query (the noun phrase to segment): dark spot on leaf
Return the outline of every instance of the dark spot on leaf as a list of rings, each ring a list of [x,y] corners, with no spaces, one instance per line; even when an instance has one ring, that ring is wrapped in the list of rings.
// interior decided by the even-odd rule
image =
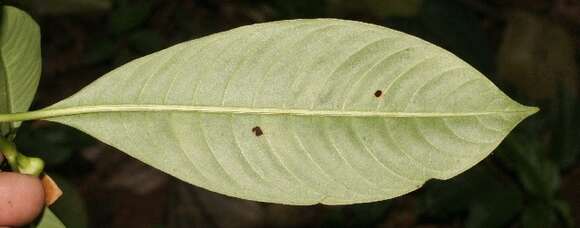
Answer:
[[[263,134],[263,132],[261,128],[257,126],[253,128],[252,129],[252,133],[253,131],[255,135],[258,136],[264,135]]]
[[[377,90],[374,94],[375,97],[380,97],[382,95],[382,91],[381,90]]]

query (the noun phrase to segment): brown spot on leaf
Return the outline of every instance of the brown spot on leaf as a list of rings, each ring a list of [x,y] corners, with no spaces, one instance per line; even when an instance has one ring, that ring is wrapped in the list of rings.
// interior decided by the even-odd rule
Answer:
[[[381,90],[377,90],[374,94],[375,97],[380,97],[382,95],[382,91]]]
[[[255,135],[259,137],[259,136],[263,135],[263,132],[261,128],[257,126],[253,128],[252,129],[252,133],[253,131]]]

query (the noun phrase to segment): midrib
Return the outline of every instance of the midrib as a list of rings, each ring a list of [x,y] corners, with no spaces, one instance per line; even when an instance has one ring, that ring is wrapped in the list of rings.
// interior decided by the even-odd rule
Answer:
[[[167,105],[143,104],[144,105],[122,104],[115,105],[105,105],[83,106],[61,108],[55,107],[29,112],[0,115],[0,122],[19,121],[39,119],[49,119],[58,117],[80,115],[95,113],[141,112],[192,112],[203,113],[226,114],[272,115],[312,116],[329,117],[366,117],[411,118],[446,117],[456,117],[479,116],[493,115],[515,113],[530,115],[538,111],[536,107],[528,107],[517,110],[505,110],[478,112],[459,112],[455,113],[449,112],[386,112],[364,111],[332,110],[287,109],[275,108],[259,108],[237,107],[203,106]]]

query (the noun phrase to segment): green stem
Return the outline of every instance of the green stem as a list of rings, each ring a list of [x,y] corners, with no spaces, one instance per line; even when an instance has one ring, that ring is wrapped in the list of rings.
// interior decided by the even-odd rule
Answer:
[[[3,122],[18,122],[30,120],[45,119],[47,118],[56,116],[55,114],[51,112],[47,112],[47,110],[36,110],[38,111],[33,111],[17,113],[1,114],[0,115],[0,123]]]
[[[0,151],[4,156],[9,164],[12,170],[20,173],[25,174],[37,176],[41,174],[44,168],[44,162],[42,159],[34,157],[28,157],[18,152],[15,145],[11,142],[5,139],[0,137]]]
[[[28,157],[21,154],[18,154],[17,159],[17,170],[19,173],[31,175],[35,176],[39,176],[43,171],[44,167],[44,162],[42,159],[35,157]]]
[[[11,170],[18,170],[17,161],[18,154],[19,154],[14,145],[14,144],[1,137],[0,138],[0,153],[2,153],[10,166]]]

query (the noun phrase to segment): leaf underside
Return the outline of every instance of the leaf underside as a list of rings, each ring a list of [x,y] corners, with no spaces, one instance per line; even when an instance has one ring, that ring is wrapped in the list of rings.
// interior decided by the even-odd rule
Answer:
[[[45,208],[45,209],[37,224],[32,226],[32,227],[37,228],[66,228],[63,224],[58,218],[49,208]]]
[[[486,157],[519,122],[537,110],[515,102],[505,95],[480,73],[447,51],[412,36],[383,27],[357,22],[332,19],[312,19],[273,22],[242,27],[180,44],[133,61],[109,73],[74,95],[46,109],[47,112],[76,110],[67,115],[47,119],[78,128],[142,161],[189,183],[220,193],[245,199],[294,205],[325,204],[348,204],[376,201],[395,197],[417,189],[429,178],[446,179],[461,173]]]
[[[16,8],[8,6],[0,8],[3,11],[0,23],[0,113],[14,113],[27,111],[33,100],[39,82],[41,71],[40,36],[40,31],[38,26],[32,18],[24,12]],[[18,123],[11,123],[13,125],[3,124],[0,131],[5,135],[12,128],[18,127]]]

